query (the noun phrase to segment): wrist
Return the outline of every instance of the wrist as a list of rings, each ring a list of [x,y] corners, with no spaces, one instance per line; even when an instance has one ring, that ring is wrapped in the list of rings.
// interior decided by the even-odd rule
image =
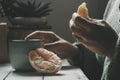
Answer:
[[[116,48],[116,44],[118,39],[118,35],[115,35],[113,40],[111,40],[110,45],[109,43],[108,48],[106,54],[107,57],[112,58],[114,56]]]

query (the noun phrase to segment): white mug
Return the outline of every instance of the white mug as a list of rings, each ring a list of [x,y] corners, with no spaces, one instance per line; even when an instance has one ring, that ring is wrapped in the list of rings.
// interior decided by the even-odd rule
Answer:
[[[43,42],[37,39],[33,39],[31,40],[13,40],[9,41],[9,54],[11,66],[17,71],[33,71],[34,70],[30,64],[29,61],[28,55],[30,51],[35,49],[38,48],[43,47]]]

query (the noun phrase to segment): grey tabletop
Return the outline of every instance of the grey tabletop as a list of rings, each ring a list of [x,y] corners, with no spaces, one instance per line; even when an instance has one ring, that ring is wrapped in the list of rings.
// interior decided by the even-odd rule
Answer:
[[[0,64],[0,80],[89,80],[82,71],[81,69],[70,65],[66,60],[63,60],[62,63],[63,63],[62,66],[63,64],[62,68],[57,74],[53,75],[41,74],[37,72],[18,72],[14,71],[14,70],[9,63]]]

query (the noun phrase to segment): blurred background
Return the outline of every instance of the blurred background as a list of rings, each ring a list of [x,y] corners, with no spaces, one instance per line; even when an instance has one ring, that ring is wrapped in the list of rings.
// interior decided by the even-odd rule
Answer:
[[[9,40],[18,39],[22,39],[32,32],[36,30],[49,30],[53,31],[64,39],[67,40],[72,43],[76,40],[72,37],[71,32],[69,28],[69,22],[73,13],[77,11],[78,7],[82,2],[86,2],[89,11],[89,15],[91,18],[102,19],[105,9],[105,8],[108,1],[109,0],[16,0],[15,1],[17,5],[15,5],[14,0],[0,0],[0,23],[0,41],[0,62],[2,62],[8,60],[8,42]],[[46,2],[51,2],[50,7],[45,5],[44,6],[41,2],[41,1]],[[51,7],[52,11],[50,14],[51,15],[45,15],[48,12],[46,11],[47,9],[49,14],[49,7],[50,9]],[[24,1],[29,1],[26,3],[24,3]],[[44,18],[43,16],[44,14],[45,16]],[[1,22],[5,22],[4,24]],[[34,1],[35,1],[35,5],[34,2]],[[37,3],[39,4],[38,6]],[[42,9],[41,6],[41,5],[42,5]],[[43,17],[38,17],[41,16]],[[32,3],[30,2],[32,1]],[[7,25],[6,23],[7,21]]]

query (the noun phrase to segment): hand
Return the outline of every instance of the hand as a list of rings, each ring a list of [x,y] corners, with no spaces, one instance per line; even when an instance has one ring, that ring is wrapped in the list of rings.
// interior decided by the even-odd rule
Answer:
[[[116,41],[118,37],[116,33],[106,22],[102,20],[98,20],[89,18],[90,19],[84,19],[81,17],[76,13],[74,13],[71,20],[70,21],[70,28],[72,32],[73,37],[80,42],[86,47],[92,51],[99,54],[104,54],[104,52],[106,56],[107,55],[109,57],[113,55],[115,49]]]
[[[63,39],[57,35],[53,32],[49,31],[36,31],[30,34],[26,37],[24,38],[27,39],[39,39],[43,41],[44,43],[44,48],[46,48],[46,49],[51,51],[55,53],[61,58],[63,58],[61,59],[71,57],[79,53],[79,48],[78,50],[77,46],[72,45],[71,43]]]

